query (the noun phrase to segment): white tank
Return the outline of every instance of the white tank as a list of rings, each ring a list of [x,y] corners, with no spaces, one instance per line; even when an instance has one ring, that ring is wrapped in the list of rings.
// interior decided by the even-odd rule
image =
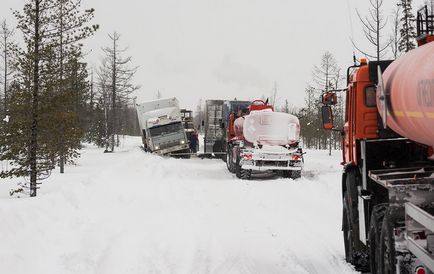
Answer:
[[[244,120],[242,130],[245,140],[252,143],[256,144],[276,146],[282,145],[293,144],[299,140],[300,126],[298,118],[293,115],[285,113],[277,112],[267,109],[268,110],[254,111],[249,114],[235,123],[239,126],[242,119]]]

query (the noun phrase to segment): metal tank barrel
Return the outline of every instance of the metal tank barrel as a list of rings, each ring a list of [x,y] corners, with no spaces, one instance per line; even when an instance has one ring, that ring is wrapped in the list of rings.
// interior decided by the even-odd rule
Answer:
[[[381,94],[377,90],[377,104],[381,117],[387,112],[387,125],[396,132],[402,136],[423,144],[434,146],[434,43],[429,43],[407,53],[392,63],[383,73],[383,77],[386,111],[384,111],[381,98]]]

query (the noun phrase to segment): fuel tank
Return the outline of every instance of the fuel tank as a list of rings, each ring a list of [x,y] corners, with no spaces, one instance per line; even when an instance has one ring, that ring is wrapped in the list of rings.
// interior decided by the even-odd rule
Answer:
[[[244,139],[251,143],[258,144],[275,146],[291,144],[296,142],[299,140],[300,126],[298,118],[290,114],[278,112],[274,112],[270,109],[264,109],[266,110],[253,111],[248,115],[235,120],[234,127],[237,136],[243,136]]]
[[[402,136],[414,141],[431,146],[434,146],[434,43],[431,42],[407,53],[392,63],[383,73],[383,84],[385,101],[381,100],[381,91],[377,90],[377,105],[381,116],[387,115],[386,122],[389,127]],[[382,104],[385,104],[385,110]]]

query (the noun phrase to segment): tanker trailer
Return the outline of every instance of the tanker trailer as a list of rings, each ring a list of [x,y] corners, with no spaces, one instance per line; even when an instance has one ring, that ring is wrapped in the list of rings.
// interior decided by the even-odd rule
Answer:
[[[345,123],[343,129],[334,129],[342,132],[343,165],[342,186],[342,227],[346,260],[362,272],[379,273],[434,273],[434,163],[433,158],[434,132],[434,41],[434,16],[428,15],[426,7],[418,12],[417,21],[419,47],[405,54],[395,61],[368,62],[364,60],[348,69],[346,94]],[[333,128],[333,118],[330,105],[335,104],[327,92],[323,98],[323,116],[324,128]]]
[[[300,177],[303,166],[303,153],[298,144],[300,129],[298,118],[290,114],[277,112],[274,112],[273,108],[262,101],[258,100],[253,102],[249,108],[249,114],[231,120],[235,136],[229,141],[230,145],[228,151],[228,170],[236,174],[239,179],[250,179],[253,172],[261,172],[272,171],[285,177],[295,179]]]

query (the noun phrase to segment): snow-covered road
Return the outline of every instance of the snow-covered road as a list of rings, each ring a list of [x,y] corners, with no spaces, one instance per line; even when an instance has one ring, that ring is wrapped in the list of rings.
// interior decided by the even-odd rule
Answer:
[[[240,181],[227,171],[225,165],[221,160],[179,159],[168,159],[146,154],[139,148],[140,138],[126,138],[123,147],[113,154],[103,154],[101,150],[91,146],[85,147],[77,166],[66,168],[66,175],[54,174],[44,182],[37,198],[10,198],[8,192],[19,180],[0,180],[0,273],[28,274],[69,273],[117,273],[220,273],[355,273],[344,261],[342,237],[340,229],[341,217],[339,151],[330,158],[325,151],[307,151],[305,176],[295,181],[288,179],[264,179],[248,181]]]

